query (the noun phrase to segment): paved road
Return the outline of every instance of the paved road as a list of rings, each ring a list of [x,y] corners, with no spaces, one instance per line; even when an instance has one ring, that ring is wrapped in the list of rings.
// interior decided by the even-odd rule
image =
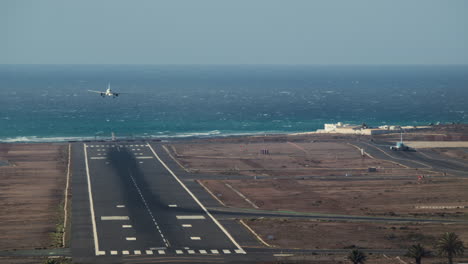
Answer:
[[[98,256],[170,256],[191,257],[209,255],[245,255],[245,251],[223,225],[212,216],[186,186],[166,165],[159,157],[153,147],[143,142],[137,143],[97,143],[73,144],[73,215],[72,248],[74,259],[79,259],[85,256],[91,257]]]

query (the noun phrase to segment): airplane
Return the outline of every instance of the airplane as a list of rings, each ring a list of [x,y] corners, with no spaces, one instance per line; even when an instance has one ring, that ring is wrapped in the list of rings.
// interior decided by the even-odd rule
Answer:
[[[111,88],[110,87],[110,83],[108,83],[108,87],[105,92],[101,91],[87,90],[90,92],[98,93],[103,97],[108,96],[112,96],[113,98],[118,97],[120,93],[118,93],[112,92]]]

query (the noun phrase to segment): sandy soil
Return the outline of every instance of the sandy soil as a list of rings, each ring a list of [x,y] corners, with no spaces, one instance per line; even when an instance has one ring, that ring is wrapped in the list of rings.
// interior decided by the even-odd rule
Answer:
[[[468,161],[468,148],[455,148],[451,149],[447,148],[434,148],[436,149],[431,149],[431,150],[448,158],[452,158],[459,159],[463,160]]]
[[[455,232],[464,241],[468,241],[468,234],[467,225],[457,224],[444,225],[440,224],[392,224],[372,223],[330,222],[288,219],[258,219],[254,220],[243,221],[260,235],[264,241],[273,246],[291,248],[312,248],[343,249],[357,247],[371,249],[405,249],[413,244],[420,243],[428,248],[433,248],[434,242],[437,238],[445,232]]]
[[[52,242],[51,235],[56,229],[57,220],[60,214],[59,205],[63,198],[63,193],[66,181],[67,149],[65,145],[49,144],[0,144],[0,160],[8,160],[11,166],[0,166],[0,250],[45,248],[50,247]]]
[[[377,171],[373,175],[405,175],[416,172],[404,168],[392,162],[374,159],[367,156],[362,157],[358,148],[344,142],[282,142],[252,143],[246,144],[222,143],[192,144],[174,144],[169,147],[183,166],[193,171],[197,172],[220,174],[266,175],[273,176],[300,176],[313,175],[330,176],[347,174],[356,175],[368,175],[368,167],[376,167]],[[261,154],[262,149],[268,149],[269,155]]]
[[[203,184],[209,188],[221,200],[227,205],[234,207],[252,208],[252,206],[232,190],[225,185],[228,183],[261,209],[276,210],[285,210],[307,212],[343,214],[361,215],[446,216],[461,217],[468,212],[468,179],[443,178],[426,179],[421,183],[417,179],[409,180],[364,180],[316,180],[312,179],[304,180],[283,179],[275,180],[271,179],[261,180],[202,180]],[[459,206],[467,208],[451,208],[446,206]]]
[[[468,148],[468,141],[405,141],[404,143],[410,147],[415,149],[422,148]]]

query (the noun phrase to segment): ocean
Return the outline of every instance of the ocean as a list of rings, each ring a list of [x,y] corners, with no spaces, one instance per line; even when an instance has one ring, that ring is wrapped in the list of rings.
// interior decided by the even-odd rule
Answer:
[[[72,140],[109,138],[113,131],[117,137],[184,138],[255,134],[305,132],[323,128],[323,124],[341,122],[376,126],[385,124],[406,125],[426,125],[430,123],[468,122],[468,66],[329,66],[307,65],[0,65],[0,142],[48,142]],[[109,82],[113,91],[123,93],[117,98],[104,98],[87,90],[105,90]]]

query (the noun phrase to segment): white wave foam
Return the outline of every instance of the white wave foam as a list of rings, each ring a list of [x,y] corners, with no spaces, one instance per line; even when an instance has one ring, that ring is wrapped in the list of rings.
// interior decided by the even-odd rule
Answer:
[[[7,143],[32,143],[51,142],[59,142],[76,141],[91,140],[95,138],[93,137],[47,137],[27,136],[19,136],[21,137],[16,137],[0,138],[0,142]]]
[[[191,138],[202,138],[217,137],[240,136],[256,135],[273,134],[282,134],[286,132],[282,132],[275,131],[261,132],[257,131],[253,132],[222,132],[218,130],[212,130],[214,131],[202,132],[194,132],[174,133],[172,134],[167,131],[163,132],[158,132],[153,135],[145,134],[130,136],[118,136],[117,134],[117,139],[125,140],[126,139],[148,139]],[[97,140],[110,140],[110,137],[96,137],[92,136],[72,137],[73,136],[65,137],[49,137],[27,136],[21,136],[17,137],[12,137],[0,138],[0,142],[5,143],[46,143],[63,142],[74,141]]]

